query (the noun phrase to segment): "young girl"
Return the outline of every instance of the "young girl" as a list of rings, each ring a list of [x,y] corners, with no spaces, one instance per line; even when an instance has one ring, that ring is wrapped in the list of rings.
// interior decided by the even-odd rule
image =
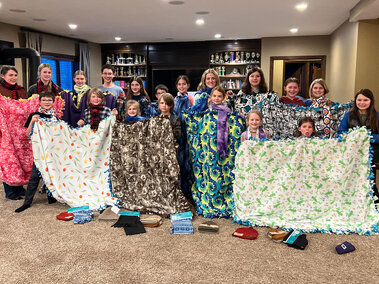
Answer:
[[[158,100],[158,103],[160,114],[165,117],[169,118],[174,137],[177,145],[179,145],[181,136],[181,123],[179,117],[173,113],[174,109],[174,99],[172,95],[168,93],[165,93],[160,96]]]
[[[305,137],[309,138],[314,136],[315,134],[315,123],[313,119],[309,117],[303,117],[303,118],[299,120],[298,127],[295,132],[295,137]]]
[[[140,116],[140,106],[138,101],[134,100],[128,100],[126,104],[126,110],[127,114],[125,118],[124,122],[129,122],[140,121],[146,119],[145,117]]]
[[[321,104],[324,105],[324,104],[328,106],[333,104],[334,103],[325,97],[329,90],[324,80],[320,78],[319,79],[315,79],[311,84],[309,90],[309,97],[310,99],[305,101],[306,106],[310,106],[317,107],[321,106],[320,103],[316,103],[321,99],[325,101]]]
[[[373,137],[373,142],[370,142],[374,152],[374,154],[372,161],[373,166],[379,162],[379,113],[375,109],[375,101],[374,96],[371,90],[367,89],[360,89],[356,94],[354,98],[354,102],[351,111],[347,112],[344,116],[339,127],[339,133],[345,132],[352,128],[359,126],[365,126],[371,130],[371,134]],[[375,183],[374,190],[374,194],[379,197],[378,189]],[[376,172],[374,168],[374,182],[376,179]]]
[[[246,120],[248,127],[246,131],[242,133],[241,138],[241,142],[255,138],[260,139],[266,139],[264,138],[270,139],[269,133],[262,127],[263,119],[262,115],[259,110],[253,110],[248,113]]]
[[[65,106],[62,119],[63,120],[73,127],[77,127],[77,122],[80,120],[82,111],[82,99],[85,95],[87,98],[87,94],[90,90],[90,87],[86,84],[87,78],[86,74],[82,70],[78,70],[74,73],[74,77],[73,79],[75,83],[73,90],[68,92],[64,91],[60,93],[65,102]],[[86,103],[83,104],[87,105]]]
[[[143,80],[139,77],[136,76],[131,79],[129,83],[129,87],[127,93],[127,101],[132,99],[138,102],[139,102],[141,114],[142,116],[146,117],[146,110],[150,104],[150,101],[147,93],[143,85]]]
[[[102,91],[98,88],[94,88],[89,91],[87,101],[88,107],[85,111],[84,115],[84,119],[80,119],[77,124],[81,126],[85,124],[90,124],[92,130],[97,130],[99,125],[100,121],[105,118],[111,114],[116,114],[116,110],[111,111],[108,107],[105,106],[105,97]]]
[[[49,64],[45,63],[42,64],[38,66],[38,75],[39,79],[36,84],[35,84],[31,86],[30,87],[28,91],[28,97],[30,97],[34,94],[39,94],[43,91],[46,91],[54,93],[57,97],[62,90],[61,88],[52,82],[51,77],[52,79],[52,68]]]
[[[173,113],[177,116],[181,117],[182,115],[183,110],[187,109],[194,104],[194,99],[191,95],[190,97],[187,92],[190,86],[189,79],[186,75],[179,75],[176,81],[176,85],[178,92],[176,97],[174,101],[174,105]]]
[[[280,98],[280,102],[284,104],[300,106],[306,106],[305,102],[299,97],[298,98],[299,89],[300,91],[299,85],[299,81],[296,77],[292,77],[287,79],[284,83],[284,91],[285,95]]]

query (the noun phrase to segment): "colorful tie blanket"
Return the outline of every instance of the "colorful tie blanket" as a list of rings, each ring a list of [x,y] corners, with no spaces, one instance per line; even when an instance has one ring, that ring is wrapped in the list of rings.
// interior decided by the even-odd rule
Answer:
[[[228,114],[228,145],[225,158],[221,158],[217,150],[217,129],[218,111],[214,110],[198,111],[193,111],[187,110],[183,114],[186,123],[187,131],[187,137],[190,148],[190,157],[193,169],[195,180],[192,186],[192,195],[195,202],[197,213],[206,217],[223,217],[228,218],[232,214],[233,200],[232,183],[234,179],[234,175],[232,171],[234,167],[234,162],[240,142],[241,135],[245,129],[243,118],[235,113]]]
[[[373,182],[367,178],[370,176],[369,137],[365,128],[358,128],[335,139],[305,138],[294,140],[270,141],[247,141],[242,144],[236,157],[235,180],[233,191],[235,206],[233,214],[235,222],[251,225],[275,227],[289,229],[298,229],[310,232],[331,232],[342,234],[351,232],[361,234],[378,233],[379,215],[375,208],[371,186]]]
[[[0,95],[0,179],[10,185],[14,186],[27,184],[31,173],[33,162],[33,156],[32,147],[24,126],[27,119],[30,114],[37,111],[40,105],[38,98],[32,98],[25,100],[15,100],[4,97]],[[55,109],[59,115],[64,103],[61,98],[57,97],[54,104]]]
[[[112,185],[115,196],[120,199],[122,207],[134,211],[139,211],[143,213],[153,213],[161,215],[165,215],[174,214],[191,210],[189,204],[180,190],[178,178],[179,174],[179,167],[176,156],[175,141],[169,120],[163,117],[152,117],[154,118],[132,123],[116,123],[113,128],[113,133],[111,151],[111,173]]]
[[[100,122],[98,130],[95,132],[90,129],[90,124],[77,129],[72,129],[69,125],[62,121],[56,122],[45,119],[40,119],[35,125],[33,130],[32,139],[34,157],[34,161],[42,176],[46,185],[52,194],[58,201],[66,203],[71,207],[75,207],[89,205],[90,210],[98,210],[103,208],[107,205],[116,205],[117,199],[112,196],[109,181],[109,157],[111,138],[111,124],[114,123],[115,117],[111,116]]]

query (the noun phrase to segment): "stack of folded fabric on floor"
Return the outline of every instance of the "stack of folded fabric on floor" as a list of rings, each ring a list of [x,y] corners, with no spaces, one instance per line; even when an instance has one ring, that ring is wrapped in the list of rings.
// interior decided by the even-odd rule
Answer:
[[[183,213],[175,214],[171,215],[170,217],[172,224],[170,231],[171,234],[192,234],[194,233],[194,229],[192,223],[192,212],[188,211]]]
[[[119,216],[118,214],[119,210],[120,209],[115,206],[110,206],[112,207],[108,207],[99,215],[98,220],[107,221],[114,221],[118,220]]]
[[[207,221],[205,222],[200,224],[198,228],[198,231],[202,233],[218,233],[219,231],[219,227],[215,222],[211,221]]]
[[[69,208],[68,211],[68,213],[72,213],[73,215],[73,223],[76,224],[83,224],[88,222],[93,221],[93,212],[94,211],[90,210],[88,205],[85,206]]]
[[[157,215],[145,215],[140,217],[141,223],[146,227],[156,227],[160,226],[163,222],[161,217]]]
[[[137,234],[146,233],[146,231],[143,224],[141,223],[139,215],[140,215],[139,212],[119,212],[119,218],[115,224],[111,226],[116,228],[123,227],[126,235],[133,235]]]

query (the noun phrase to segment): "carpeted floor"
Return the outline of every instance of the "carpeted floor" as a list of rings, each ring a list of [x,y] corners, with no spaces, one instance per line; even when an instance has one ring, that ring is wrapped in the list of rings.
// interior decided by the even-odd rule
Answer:
[[[31,208],[21,213],[14,213],[15,209],[21,205],[23,201],[12,201],[4,199],[4,190],[0,186],[0,259],[0,283],[164,283],[290,283],[294,282],[309,283],[379,283],[379,236],[308,234],[309,245],[303,252],[271,241],[266,235],[268,228],[257,228],[259,235],[257,240],[244,240],[230,236],[239,225],[225,219],[214,220],[220,227],[220,234],[214,235],[197,233],[197,226],[206,219],[197,216],[193,223],[196,230],[194,235],[170,235],[169,230],[171,223],[167,218],[159,228],[147,228],[147,234],[126,236],[122,228],[111,228],[113,222],[97,221],[81,225],[57,220],[56,215],[67,210],[67,206],[60,204],[48,205],[46,195],[37,195]],[[335,245],[347,240],[356,246],[357,251],[344,255],[338,255],[335,251]]]

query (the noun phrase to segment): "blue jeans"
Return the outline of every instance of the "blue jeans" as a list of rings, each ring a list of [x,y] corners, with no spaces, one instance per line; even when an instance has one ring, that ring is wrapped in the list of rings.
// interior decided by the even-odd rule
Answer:
[[[23,186],[11,186],[3,182],[4,189],[5,193],[5,197],[8,198],[9,198],[9,194],[10,196],[13,192],[16,196],[20,196],[25,194],[25,188],[24,190]]]

